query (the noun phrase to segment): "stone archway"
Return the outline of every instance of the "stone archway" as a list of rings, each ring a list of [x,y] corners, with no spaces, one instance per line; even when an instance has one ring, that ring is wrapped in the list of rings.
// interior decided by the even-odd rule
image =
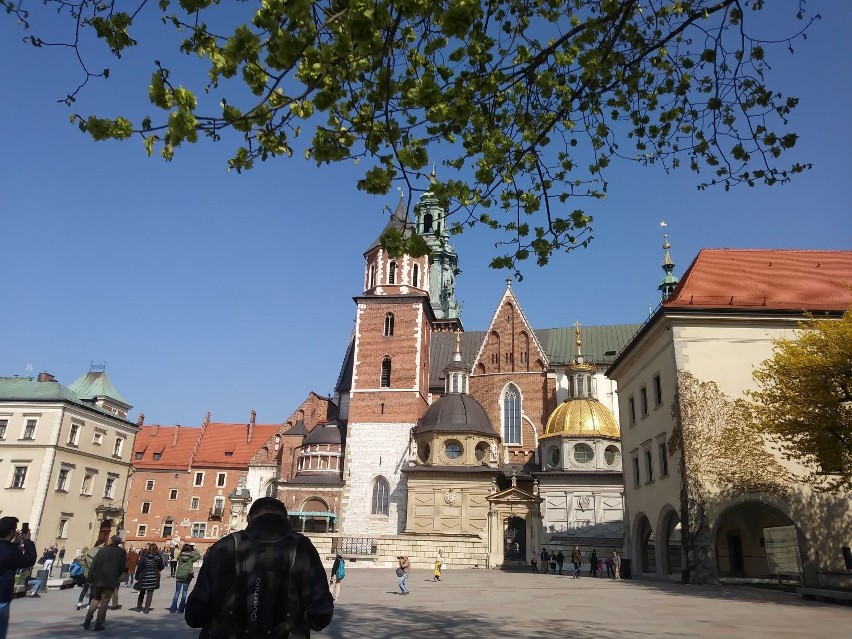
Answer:
[[[729,577],[760,578],[771,576],[767,559],[764,529],[788,526],[794,527],[797,531],[799,549],[801,553],[801,531],[792,519],[780,507],[761,501],[742,501],[724,510],[717,519],[715,526],[714,545],[718,575],[722,578]]]
[[[652,527],[647,517],[644,513],[640,513],[636,519],[634,538],[635,542],[634,554],[635,564],[633,571],[637,573],[647,573],[656,574],[656,557],[655,540]]]
[[[524,518],[517,516],[510,516],[504,520],[504,535],[505,541],[504,556],[504,560],[521,561],[526,561],[528,553],[527,540],[527,523]]]
[[[678,511],[668,505],[662,512],[657,528],[659,534],[658,555],[659,559],[658,563],[663,575],[680,576],[683,570],[683,552],[681,536],[681,524]]]

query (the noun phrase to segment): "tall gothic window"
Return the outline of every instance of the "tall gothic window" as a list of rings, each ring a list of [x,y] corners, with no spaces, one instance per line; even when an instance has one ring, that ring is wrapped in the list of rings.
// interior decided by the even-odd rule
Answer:
[[[389,265],[388,284],[395,284],[396,276],[397,265],[395,261],[391,261]]]
[[[383,477],[380,476],[375,479],[373,486],[371,504],[371,514],[376,515],[388,515],[388,510],[389,494],[390,490],[388,481]]]
[[[513,384],[509,384],[505,391],[503,398],[503,433],[504,443],[509,444],[521,444],[521,398],[519,390]]]
[[[394,315],[391,313],[387,313],[385,317],[384,328],[384,336],[386,337],[393,336],[394,332]]]
[[[413,287],[419,287],[419,265],[415,264],[414,263],[413,268],[412,283]]]
[[[380,387],[391,387],[391,360],[389,356],[385,356],[382,362],[381,373]]]

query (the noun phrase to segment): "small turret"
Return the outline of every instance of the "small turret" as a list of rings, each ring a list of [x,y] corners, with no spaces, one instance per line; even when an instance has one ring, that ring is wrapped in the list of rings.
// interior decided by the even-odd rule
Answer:
[[[665,274],[658,288],[661,294],[661,301],[665,302],[680,280],[673,273],[675,266],[669,251],[671,244],[669,243],[667,234],[664,234],[664,241],[663,245],[664,255],[662,263],[662,268]],[[666,222],[661,222],[661,226],[666,226]]]

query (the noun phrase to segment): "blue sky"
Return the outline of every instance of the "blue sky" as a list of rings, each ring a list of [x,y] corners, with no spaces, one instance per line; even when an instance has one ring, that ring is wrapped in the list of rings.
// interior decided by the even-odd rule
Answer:
[[[352,296],[361,293],[364,251],[385,225],[384,207],[396,205],[396,195],[377,199],[354,188],[361,168],[346,164],[319,168],[298,158],[270,161],[243,175],[226,172],[227,146],[204,143],[182,150],[171,164],[145,156],[140,142],[94,143],[68,122],[69,109],[55,102],[78,77],[67,52],[27,47],[6,16],[0,16],[0,51],[3,55],[0,178],[0,279],[5,307],[0,320],[0,376],[49,371],[67,385],[86,372],[91,362],[104,363],[116,387],[149,423],[199,425],[208,409],[214,420],[244,422],[254,408],[261,423],[282,422],[310,391],[332,392],[355,316]],[[679,275],[703,247],[848,249],[852,238],[850,156],[852,143],[852,2],[808,2],[807,11],[824,15],[794,54],[773,57],[776,87],[801,98],[790,125],[801,137],[789,159],[814,162],[814,169],[782,187],[698,192],[696,175],[682,169],[671,174],[620,163],[611,171],[608,201],[593,206],[595,240],[588,249],[555,257],[547,267],[525,266],[523,282],[513,284],[529,320],[538,328],[571,325],[576,319],[588,325],[642,322],[658,299],[662,235],[659,220],[666,220]],[[456,288],[467,330],[486,329],[504,288],[506,273],[487,268],[497,237],[490,231],[475,229],[454,240],[462,270]],[[126,55],[127,71],[86,88],[74,111],[104,114],[128,112],[127,103],[144,108],[152,55]],[[789,15],[796,2],[772,2]],[[767,30],[778,16],[768,15]]]

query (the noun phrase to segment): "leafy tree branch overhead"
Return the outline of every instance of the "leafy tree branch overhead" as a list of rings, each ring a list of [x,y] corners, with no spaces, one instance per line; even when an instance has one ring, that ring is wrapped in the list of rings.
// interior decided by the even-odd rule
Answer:
[[[433,160],[443,164],[434,190],[450,209],[454,233],[478,224],[500,231],[492,267],[517,269],[527,258],[545,265],[554,252],[585,246],[591,239],[591,217],[584,211],[586,198],[603,199],[616,159],[696,172],[697,187],[780,184],[810,166],[784,158],[798,136],[788,128],[788,116],[798,101],[767,86],[768,57],[788,54],[818,16],[805,14],[803,1],[789,5],[800,21],[796,30],[761,39],[751,34],[767,8],[762,0],[252,0],[240,3],[199,0],[117,2],[108,0],[47,0],[32,7],[24,0],[0,0],[0,4],[25,28],[25,39],[37,47],[67,46],[79,61],[83,79],[63,99],[72,109],[89,80],[106,80],[131,47],[152,49],[149,115],[140,119],[73,114],[71,120],[96,140],[142,138],[146,151],[171,160],[182,146],[205,138],[229,145],[228,167],[242,172],[258,161],[299,154],[319,164],[349,160],[362,161],[364,172],[356,187],[373,195],[388,193],[396,183],[406,183],[409,195],[423,188]],[[153,15],[180,35],[173,49],[139,24]],[[180,73],[182,54],[204,61],[206,75]],[[425,247],[395,243],[399,250],[424,251]],[[43,34],[61,30],[68,37],[56,41]]]

